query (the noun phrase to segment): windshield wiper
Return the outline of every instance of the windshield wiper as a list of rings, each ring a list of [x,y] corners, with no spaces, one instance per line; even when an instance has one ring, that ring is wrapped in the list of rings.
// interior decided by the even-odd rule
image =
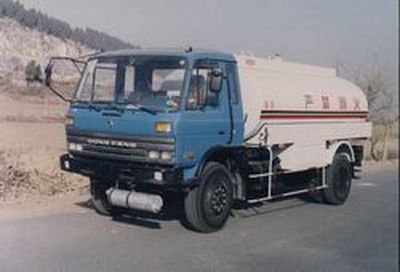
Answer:
[[[101,108],[97,106],[90,101],[86,102],[89,108],[90,109],[94,109],[96,111],[101,111]]]
[[[89,109],[93,109],[97,111],[101,111],[107,108],[114,110],[120,113],[124,113],[124,109],[116,104],[115,103],[111,103],[104,101],[89,101],[85,103],[87,103],[89,107]]]
[[[118,104],[113,103],[106,105],[108,106],[112,109],[118,112],[122,113],[124,112],[124,108],[120,107]]]
[[[157,112],[142,105],[138,104],[131,103],[127,103],[126,105],[126,109],[129,110],[139,110],[149,113],[156,116]]]

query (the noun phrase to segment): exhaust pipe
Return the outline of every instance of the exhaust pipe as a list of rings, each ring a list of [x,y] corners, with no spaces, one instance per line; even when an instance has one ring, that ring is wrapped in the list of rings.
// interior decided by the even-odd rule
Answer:
[[[134,209],[155,213],[159,213],[163,206],[163,199],[158,195],[138,192],[134,191],[124,190],[113,188],[109,188],[106,192],[107,197],[108,201],[111,205],[125,208]]]

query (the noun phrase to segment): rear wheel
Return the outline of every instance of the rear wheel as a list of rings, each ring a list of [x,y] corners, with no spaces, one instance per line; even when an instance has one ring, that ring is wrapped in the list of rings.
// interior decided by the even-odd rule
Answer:
[[[231,176],[226,167],[219,163],[211,162],[206,165],[202,174],[202,180],[201,185],[191,190],[185,198],[185,214],[189,223],[195,230],[206,233],[216,231],[222,229],[228,219],[233,202],[233,188]]]
[[[335,155],[332,165],[328,167],[327,172],[326,180],[328,188],[323,191],[323,198],[326,203],[334,205],[340,205],[344,203],[348,197],[350,191],[352,178],[352,168],[351,163],[347,154],[343,153],[338,153],[340,154]]]
[[[102,215],[104,215],[108,216],[112,214],[112,207],[108,202],[106,192],[106,190],[110,187],[108,183],[104,181],[95,179],[91,179],[90,182],[91,202],[96,212]]]

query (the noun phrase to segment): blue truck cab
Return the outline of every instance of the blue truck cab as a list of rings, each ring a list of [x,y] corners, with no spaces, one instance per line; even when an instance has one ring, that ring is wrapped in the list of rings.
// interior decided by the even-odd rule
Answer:
[[[109,188],[117,188],[124,192],[149,189],[161,192],[167,188],[177,188],[191,190],[201,184],[201,174],[212,157],[217,171],[221,165],[217,164],[219,151],[242,146],[243,142],[244,121],[236,63],[232,55],[214,51],[198,50],[124,50],[97,54],[88,60],[67,114],[66,134],[68,153],[61,156],[61,166],[63,170],[81,174],[90,177],[92,194],[96,209],[103,213],[111,213],[110,196],[106,193]],[[216,228],[225,222],[224,218],[212,226],[206,228]],[[224,175],[228,175],[228,169],[222,169]],[[232,194],[233,189],[229,186],[227,193]],[[130,197],[126,194],[120,197]]]

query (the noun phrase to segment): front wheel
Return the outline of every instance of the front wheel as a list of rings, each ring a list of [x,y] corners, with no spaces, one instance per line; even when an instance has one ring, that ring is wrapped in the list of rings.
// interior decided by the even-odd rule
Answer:
[[[326,179],[328,188],[323,191],[323,198],[326,203],[334,205],[340,205],[344,203],[348,197],[350,191],[352,178],[352,168],[350,160],[346,154],[343,153],[335,155],[332,165],[328,167]]]
[[[233,202],[233,188],[231,176],[226,167],[219,163],[215,162],[210,162],[205,167],[201,177],[202,181],[200,185],[188,192],[185,198],[185,214],[188,222],[196,231],[207,233],[217,231],[223,228],[230,214],[230,212]]]
[[[106,182],[101,180],[91,179],[90,181],[91,203],[93,207],[98,214],[105,215],[107,216],[112,215],[112,207],[108,202],[106,191],[109,187],[109,184]]]

